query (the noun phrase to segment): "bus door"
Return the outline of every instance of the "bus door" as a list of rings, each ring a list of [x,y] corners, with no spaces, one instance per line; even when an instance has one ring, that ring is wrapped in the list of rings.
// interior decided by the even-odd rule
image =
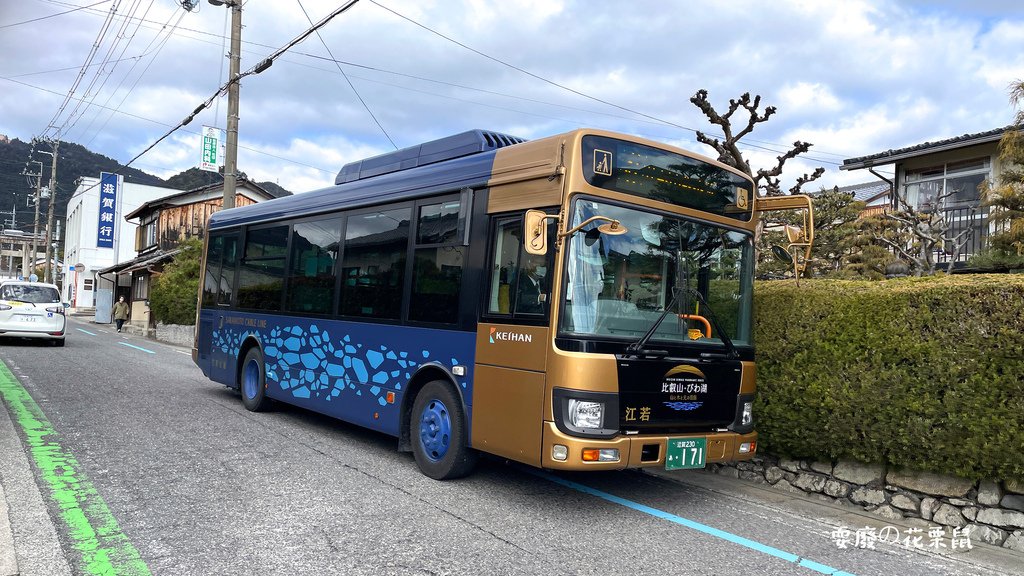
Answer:
[[[211,380],[234,386],[236,360],[232,355],[233,350],[217,341],[223,328],[224,312],[232,303],[236,268],[238,263],[239,237],[237,230],[226,233],[211,233],[209,237],[205,269],[196,345],[197,363]]]
[[[483,312],[477,331],[471,434],[471,443],[474,448],[536,466],[541,466],[541,450],[546,358],[550,338],[548,322],[552,302],[551,287],[552,253],[542,256],[527,254],[523,247],[523,216],[519,215],[493,218],[490,236],[489,255]]]

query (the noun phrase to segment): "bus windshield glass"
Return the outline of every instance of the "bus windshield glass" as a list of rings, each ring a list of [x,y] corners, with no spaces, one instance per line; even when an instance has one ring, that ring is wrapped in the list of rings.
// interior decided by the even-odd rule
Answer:
[[[583,172],[587,182],[593,186],[647,198],[745,221],[751,220],[751,183],[737,174],[700,160],[649,146],[617,139],[590,135],[582,138]]]
[[[623,235],[608,235],[598,231],[601,220],[591,223],[568,239],[564,307],[560,328],[563,335],[621,339],[632,342],[642,338],[657,322],[658,327],[650,338],[652,345],[660,341],[675,344],[724,345],[719,329],[736,345],[751,345],[753,247],[751,234],[705,223],[582,198],[573,203],[571,227],[593,216],[617,219],[628,231]],[[667,317],[658,322],[667,309]]]

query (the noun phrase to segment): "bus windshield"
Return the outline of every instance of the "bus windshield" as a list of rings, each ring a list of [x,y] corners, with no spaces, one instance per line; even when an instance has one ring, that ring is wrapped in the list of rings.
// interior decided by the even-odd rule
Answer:
[[[567,336],[601,337],[636,341],[655,325],[669,306],[669,312],[651,336],[651,342],[707,344],[723,345],[719,329],[736,345],[751,345],[753,244],[751,234],[715,225],[588,199],[577,199],[573,205],[571,227],[597,215],[619,220],[628,231],[621,235],[605,235],[596,230],[601,220],[588,225],[568,239],[564,298],[565,310],[560,323],[561,332]],[[692,291],[697,291],[707,303],[706,307]]]

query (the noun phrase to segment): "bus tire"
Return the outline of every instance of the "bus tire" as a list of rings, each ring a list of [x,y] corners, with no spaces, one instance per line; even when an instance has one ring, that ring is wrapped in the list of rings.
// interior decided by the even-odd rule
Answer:
[[[422,473],[436,480],[443,480],[461,477],[471,472],[476,463],[477,453],[468,446],[468,435],[467,424],[460,401],[447,381],[437,380],[424,385],[415,399],[411,416],[410,429],[415,460]]]
[[[259,348],[255,346],[248,350],[242,364],[239,380],[239,387],[243,404],[248,411],[259,412],[268,408],[270,399],[265,396],[266,384],[265,367],[262,354]]]

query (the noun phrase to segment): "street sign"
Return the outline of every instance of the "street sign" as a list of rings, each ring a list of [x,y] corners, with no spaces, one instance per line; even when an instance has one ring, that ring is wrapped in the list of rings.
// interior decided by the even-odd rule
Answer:
[[[222,156],[220,153],[222,139],[221,136],[221,130],[215,127],[204,126],[202,132],[202,155],[199,169],[206,171],[218,172],[221,164],[220,159]]]
[[[118,226],[116,220],[118,196],[122,181],[122,176],[112,173],[101,172],[100,185],[100,203],[97,226],[97,248],[113,248],[115,236]]]

